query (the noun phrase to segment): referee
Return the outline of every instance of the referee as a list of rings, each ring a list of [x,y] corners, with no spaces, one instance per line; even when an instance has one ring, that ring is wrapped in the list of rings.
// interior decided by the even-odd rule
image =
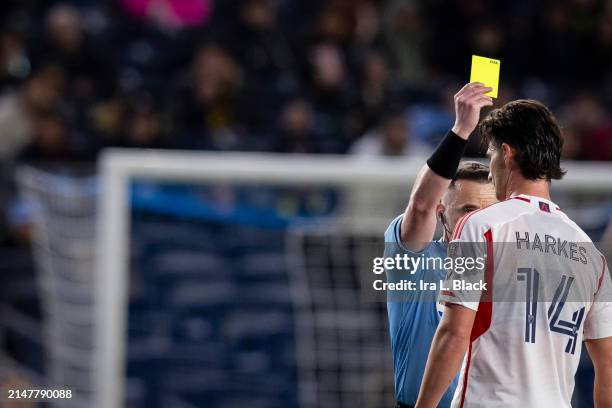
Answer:
[[[405,256],[428,258],[446,258],[446,247],[457,220],[467,213],[495,202],[495,192],[488,180],[489,167],[476,162],[459,163],[466,147],[468,138],[478,123],[481,108],[492,105],[492,99],[484,94],[490,90],[480,83],[471,83],[464,86],[454,97],[456,114],[455,124],[423,167],[415,182],[408,205],[404,213],[393,220],[385,233],[385,257]],[[419,291],[408,293],[388,293],[387,305],[394,372],[396,407],[411,407],[416,403],[431,343],[442,314],[436,303],[437,293],[433,291]],[[438,282],[446,277],[444,269],[420,268],[409,278],[415,281]],[[457,383],[453,383],[440,402],[440,407],[449,407]],[[433,240],[438,218],[444,229],[443,237]],[[394,271],[386,270],[387,280],[392,281],[398,278]]]

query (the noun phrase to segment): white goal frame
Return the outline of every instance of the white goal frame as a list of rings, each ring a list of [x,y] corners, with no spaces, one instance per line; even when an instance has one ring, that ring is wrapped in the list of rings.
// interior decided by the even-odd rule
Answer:
[[[96,297],[97,311],[95,324],[96,348],[95,402],[97,408],[118,408],[123,406],[124,392],[129,269],[130,219],[129,186],[133,180],[176,182],[235,182],[243,184],[308,185],[359,187],[384,185],[409,190],[425,159],[393,159],[383,158],[361,159],[348,156],[275,154],[267,153],[233,153],[122,149],[107,149],[100,156],[98,170],[101,186],[98,202],[96,242]],[[589,162],[575,163],[567,162],[562,165],[569,171],[564,179],[553,184],[553,191],[578,192],[612,192],[612,183],[609,178],[612,171],[612,164]]]

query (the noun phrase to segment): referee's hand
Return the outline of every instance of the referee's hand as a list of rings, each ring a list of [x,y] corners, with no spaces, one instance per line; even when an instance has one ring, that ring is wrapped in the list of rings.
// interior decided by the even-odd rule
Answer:
[[[467,83],[454,97],[455,109],[456,116],[455,123],[452,130],[457,135],[466,140],[476,127],[479,121],[481,108],[485,106],[493,106],[493,99],[485,94],[493,89],[479,82]]]

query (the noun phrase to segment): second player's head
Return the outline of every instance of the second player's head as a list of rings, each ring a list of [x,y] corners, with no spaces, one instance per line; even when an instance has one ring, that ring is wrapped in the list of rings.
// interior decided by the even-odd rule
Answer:
[[[510,183],[517,177],[532,181],[538,181],[543,180],[549,182],[553,179],[561,179],[566,172],[559,167],[563,142],[560,128],[555,117],[546,106],[536,100],[516,100],[490,112],[480,124],[479,129],[487,149],[487,154],[490,158],[490,176],[495,188],[498,200],[506,199],[511,192]]]
[[[495,202],[495,192],[492,185],[488,180],[489,171],[489,167],[481,163],[473,161],[465,161],[460,163],[459,167],[448,189],[444,195],[437,209],[438,216],[445,230],[445,238],[448,242],[456,224],[461,217],[470,212],[487,206]]]

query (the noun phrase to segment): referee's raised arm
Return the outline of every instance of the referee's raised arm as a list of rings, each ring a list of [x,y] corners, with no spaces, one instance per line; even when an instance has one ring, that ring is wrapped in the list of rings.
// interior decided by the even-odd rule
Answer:
[[[401,226],[401,240],[406,248],[413,251],[419,251],[425,248],[432,239],[436,228],[436,221],[437,207],[455,174],[466,147],[468,138],[477,125],[480,117],[480,110],[485,106],[493,105],[492,98],[484,94],[492,89],[478,82],[473,82],[465,85],[454,97],[456,119],[453,127],[440,143],[419,173],[413,187],[408,205],[405,211]]]

